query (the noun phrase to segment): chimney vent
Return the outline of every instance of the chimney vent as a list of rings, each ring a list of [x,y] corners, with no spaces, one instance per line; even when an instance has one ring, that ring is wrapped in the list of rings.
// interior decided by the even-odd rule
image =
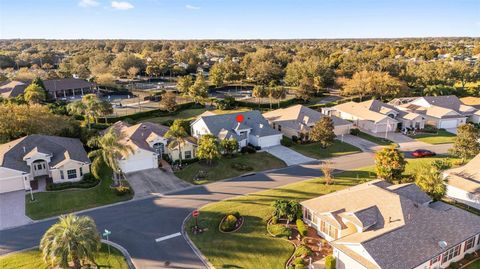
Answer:
[[[23,148],[24,153],[26,153],[26,147],[24,145]]]
[[[440,248],[444,249],[448,246],[447,242],[442,240],[443,241],[439,241],[438,244]]]

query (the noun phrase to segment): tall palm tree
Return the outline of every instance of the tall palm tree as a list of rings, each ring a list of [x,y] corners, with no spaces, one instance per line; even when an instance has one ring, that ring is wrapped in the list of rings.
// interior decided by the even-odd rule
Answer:
[[[74,114],[80,115],[84,116],[87,123],[88,129],[91,129],[91,119],[94,119],[96,122],[96,119],[99,114],[100,107],[100,102],[101,102],[95,94],[88,94],[83,96],[81,100],[73,102],[67,105],[68,111]]]
[[[98,232],[94,221],[89,217],[70,214],[60,217],[58,222],[50,227],[43,236],[40,243],[40,249],[43,255],[43,260],[53,266],[57,266],[61,268],[70,268],[69,263],[73,263],[74,268],[81,268],[83,261],[89,261],[95,263],[94,257],[101,245],[100,236]]]
[[[166,138],[172,139],[175,143],[170,144],[174,144],[178,150],[179,154],[179,159],[180,167],[182,163],[182,159],[181,144],[183,144],[185,140],[185,139],[188,135],[188,134],[182,126],[180,122],[178,121],[174,121],[174,122],[170,128],[165,135]]]
[[[117,174],[121,173],[118,160],[127,155],[133,152],[133,148],[129,145],[121,142],[123,138],[121,134],[117,134],[113,128],[110,128],[103,136],[91,138],[88,142],[88,146],[97,148],[99,149],[90,152],[88,156],[96,161],[102,161]]]

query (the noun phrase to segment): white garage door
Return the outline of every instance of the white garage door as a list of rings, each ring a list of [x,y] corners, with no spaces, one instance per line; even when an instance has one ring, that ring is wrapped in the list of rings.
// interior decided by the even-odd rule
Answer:
[[[280,145],[280,142],[282,138],[282,136],[280,133],[279,135],[275,135],[263,137],[259,138],[259,142],[258,143],[262,148],[274,146]]]
[[[457,119],[453,119],[449,120],[442,120],[440,123],[439,129],[440,128],[446,129],[451,128],[456,128],[457,126]]]
[[[120,162],[120,167],[122,171],[122,172],[126,173],[143,170],[148,169],[157,168],[158,166],[153,159],[154,158],[149,158],[151,159],[137,160],[129,160],[124,162]]]

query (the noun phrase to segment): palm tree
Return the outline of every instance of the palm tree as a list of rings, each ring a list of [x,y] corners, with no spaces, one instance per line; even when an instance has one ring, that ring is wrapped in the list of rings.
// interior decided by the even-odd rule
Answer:
[[[73,102],[67,105],[68,111],[74,114],[79,115],[83,115],[87,123],[88,129],[91,129],[91,119],[96,119],[99,113],[100,107],[100,101],[95,94],[88,94],[83,96],[81,100]]]
[[[98,104],[99,108],[98,110],[98,114],[104,117],[105,123],[105,124],[109,123],[107,121],[107,116],[112,114],[114,111],[111,103],[107,101],[103,100],[105,101],[102,101]]]
[[[180,167],[182,163],[182,159],[181,144],[184,143],[185,139],[188,135],[188,134],[182,126],[180,122],[178,121],[174,121],[174,122],[170,128],[165,135],[166,138],[172,139],[175,143],[170,144],[175,145],[178,150],[179,154],[179,161]]]
[[[83,261],[89,261],[95,263],[94,257],[101,245],[100,236],[98,232],[94,221],[89,217],[70,214],[60,217],[58,222],[50,227],[43,236],[40,243],[40,249],[43,255],[43,259],[46,263],[50,263],[52,267],[57,266],[61,268],[68,268],[71,261],[73,264],[74,268],[81,268]]]
[[[88,146],[97,148],[99,149],[90,152],[88,156],[96,162],[101,161],[114,171],[117,175],[121,173],[118,160],[127,155],[133,152],[133,148],[130,145],[120,142],[123,137],[117,134],[113,128],[110,128],[103,136],[91,138],[88,142]]]
[[[25,100],[29,102],[31,104],[40,103],[46,100],[46,93],[44,89],[40,86],[32,83],[25,89],[24,96]]]

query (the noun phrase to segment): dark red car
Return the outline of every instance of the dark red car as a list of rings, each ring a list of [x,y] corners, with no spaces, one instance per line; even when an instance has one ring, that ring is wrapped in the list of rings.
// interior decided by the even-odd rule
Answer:
[[[412,156],[416,158],[428,157],[435,156],[436,154],[435,152],[428,150],[422,149],[418,149],[412,152]]]

